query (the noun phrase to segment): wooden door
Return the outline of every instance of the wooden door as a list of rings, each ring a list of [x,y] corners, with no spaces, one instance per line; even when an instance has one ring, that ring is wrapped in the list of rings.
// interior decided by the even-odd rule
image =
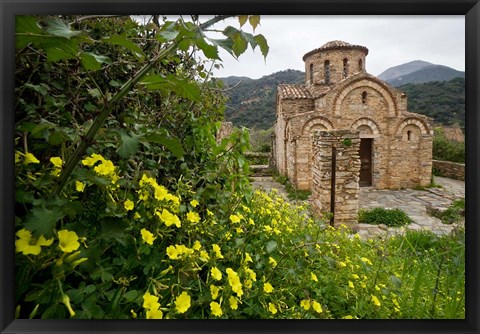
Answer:
[[[372,147],[373,139],[363,138],[365,139],[361,139],[360,146],[360,159],[361,163],[360,174],[360,178],[359,185],[363,187],[368,186],[372,186]]]

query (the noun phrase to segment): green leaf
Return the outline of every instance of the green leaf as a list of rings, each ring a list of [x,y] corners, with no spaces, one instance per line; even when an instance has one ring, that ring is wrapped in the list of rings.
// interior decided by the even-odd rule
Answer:
[[[131,290],[122,295],[128,302],[132,302],[139,296],[139,292],[136,290]]]
[[[121,139],[121,144],[118,150],[118,154],[123,158],[126,158],[132,155],[138,151],[139,147],[139,138],[142,136],[132,134],[132,135],[128,134],[123,131],[117,131],[120,135]]]
[[[27,83],[23,86],[25,87],[33,90],[39,93],[44,96],[47,95],[50,89],[50,87],[43,83],[39,85],[35,85],[28,83]]]
[[[233,41],[233,45],[232,48],[233,52],[235,55],[237,57],[244,53],[246,50],[248,46],[248,44],[246,40],[243,35],[239,32],[237,33],[236,33],[231,37]]]
[[[47,22],[47,26],[46,31],[51,34],[55,36],[70,39],[70,38],[82,35],[82,31],[75,31],[71,30],[69,26],[61,20],[57,18],[52,18],[54,19],[49,19]]]
[[[87,52],[83,52],[80,54],[80,58],[82,66],[88,71],[95,71],[101,69],[101,65],[104,63],[111,63],[111,61],[108,57],[94,54],[95,53]]]
[[[90,95],[94,98],[100,98],[102,95],[99,89],[97,88],[93,88],[95,89],[89,89],[87,90]]]
[[[273,240],[269,241],[266,245],[266,249],[268,253],[270,253],[274,251],[277,247],[277,243],[274,241]]]
[[[67,141],[70,139],[66,132],[62,130],[58,130],[60,131],[54,131],[53,133],[49,134],[48,139],[49,144],[53,145],[54,146],[58,146]]]
[[[197,84],[188,82],[186,79],[180,79],[175,76],[171,74],[167,76],[167,80],[169,81],[171,89],[178,95],[180,96],[196,102],[200,100],[201,95],[201,91]]]
[[[203,52],[206,57],[210,59],[214,59],[221,60],[218,54],[218,50],[216,46],[208,44],[204,39],[198,39],[196,43],[196,44]]]
[[[182,159],[185,154],[185,152],[181,143],[178,139],[174,138],[168,138],[164,135],[158,133],[154,133],[147,136],[146,140],[150,142],[160,144],[164,146],[174,154],[177,159]]]
[[[78,41],[73,39],[72,40],[68,40],[61,38],[49,38],[44,41],[40,41],[39,46],[43,48],[47,54],[47,62],[56,62],[61,60],[65,60],[77,58],[78,46]]]
[[[156,37],[158,41],[163,42],[167,42],[173,40],[178,36],[179,32],[174,30],[169,30],[171,31],[160,31],[157,35]]]
[[[238,15],[239,24],[240,22],[240,27],[241,27],[246,23],[248,19],[248,15],[240,15],[239,17]]]
[[[147,89],[151,90],[155,90],[159,89],[164,88],[166,83],[166,79],[163,75],[157,74],[154,74],[146,76],[139,82],[139,85],[145,85]]]
[[[16,48],[20,49],[30,44],[34,40],[39,37],[31,35],[47,35],[39,26],[36,18],[32,16],[22,16],[18,15],[20,16],[15,16],[15,31],[16,37],[15,35]]]
[[[31,211],[27,219],[25,224],[25,228],[33,233],[34,236],[38,237],[41,235],[48,239],[54,236],[54,229],[57,222],[66,215],[58,208],[51,210],[44,207],[34,207]]]
[[[213,44],[222,48],[228,52],[234,57],[236,58],[235,54],[233,52],[233,41],[230,39],[210,39],[210,40]]]
[[[249,18],[249,22],[253,28],[254,32],[256,28],[259,25],[260,21],[260,16],[258,15],[251,15]]]
[[[137,58],[142,59],[146,56],[145,55],[143,51],[140,47],[129,40],[125,37],[120,35],[115,35],[105,38],[101,39],[106,42],[125,47],[134,53]]]
[[[267,41],[263,35],[259,34],[260,35],[256,35],[254,38],[260,48],[261,52],[265,59],[268,54],[269,51],[269,47]]]

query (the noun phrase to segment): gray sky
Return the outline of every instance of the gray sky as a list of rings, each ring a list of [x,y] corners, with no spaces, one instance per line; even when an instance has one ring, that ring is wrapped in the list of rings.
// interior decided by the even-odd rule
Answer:
[[[461,71],[465,71],[465,20],[463,15],[433,16],[274,16],[263,15],[254,34],[263,34],[271,47],[265,63],[258,47],[253,53],[250,49],[236,60],[222,49],[221,56],[224,68],[214,72],[217,77],[238,76],[246,76],[252,78],[258,78],[281,70],[292,69],[304,71],[303,55],[308,52],[332,40],[339,40],[367,47],[369,51],[366,62],[367,72],[377,76],[390,67],[416,60],[421,60],[450,67]],[[238,21],[231,19],[216,25],[218,29],[228,25],[239,27]],[[244,25],[244,31],[253,33],[251,26]]]

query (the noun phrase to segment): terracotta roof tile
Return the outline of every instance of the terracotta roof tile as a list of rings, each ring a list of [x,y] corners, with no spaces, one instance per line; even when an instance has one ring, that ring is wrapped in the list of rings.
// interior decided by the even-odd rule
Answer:
[[[312,96],[306,87],[301,85],[296,85],[282,84],[278,86],[278,90],[280,94],[283,99],[310,99],[313,97]]]
[[[350,49],[362,49],[366,54],[367,56],[368,52],[368,48],[359,45],[355,45],[342,41],[338,40],[334,40],[334,41],[327,42],[327,43],[318,48],[311,51],[310,51],[303,56],[303,60],[310,55],[319,52],[327,50],[338,49],[343,49],[341,48]]]

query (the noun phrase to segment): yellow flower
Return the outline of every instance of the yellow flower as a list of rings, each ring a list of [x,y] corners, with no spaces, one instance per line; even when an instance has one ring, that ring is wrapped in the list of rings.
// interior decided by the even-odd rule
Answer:
[[[150,245],[153,245],[153,243],[156,238],[157,237],[154,237],[153,233],[152,233],[144,228],[142,228],[141,233],[142,238],[144,242]]]
[[[30,153],[26,153],[25,155],[24,164],[26,165],[32,163],[40,163],[40,162],[34,155]]]
[[[59,244],[60,249],[64,252],[67,253],[77,250],[80,246],[80,244],[77,239],[79,239],[77,235],[74,231],[62,230],[58,232]]]
[[[272,314],[276,314],[277,312],[277,310],[274,304],[273,303],[269,303],[269,310]]]
[[[137,212],[136,211],[133,218],[137,220],[141,218],[141,215]]]
[[[219,288],[213,285],[210,285],[210,291],[212,296],[212,300],[213,299],[215,300],[218,296],[218,294],[220,290]]]
[[[101,155],[94,153],[91,156],[86,158],[82,160],[82,164],[86,166],[93,166],[96,162],[100,161],[104,161],[105,160]]]
[[[237,299],[234,296],[230,296],[229,299],[230,307],[233,311],[234,310],[238,309],[238,303]]]
[[[83,192],[85,187],[85,184],[84,183],[80,181],[76,181],[76,191],[81,192]]]
[[[249,224],[251,225],[255,225],[255,223],[253,219],[249,218]]]
[[[215,244],[213,244],[212,247],[214,252],[216,256],[216,258],[221,258],[219,259],[223,258],[223,255],[221,253],[221,249],[219,245]]]
[[[209,254],[205,251],[203,249],[200,253],[200,259],[205,262],[207,262],[210,258]]]
[[[221,272],[217,267],[213,267],[211,270],[211,274],[214,279],[218,281],[222,279],[222,274]]]
[[[371,295],[371,300],[374,304],[374,305],[379,307],[380,305],[381,307],[381,304],[377,297],[375,295]]]
[[[354,289],[354,285],[353,282],[349,281],[348,284],[349,288],[350,288]]]
[[[124,202],[124,206],[126,211],[130,211],[133,210],[134,206],[134,202],[128,199]]]
[[[310,308],[310,300],[307,300],[305,299],[300,302],[300,306],[306,310],[307,312]]]
[[[175,215],[169,212],[168,210],[164,209],[160,215],[157,211],[156,213],[159,217],[165,224],[168,227],[174,224],[178,227],[181,227],[181,223],[177,215]]]
[[[338,264],[340,267],[346,267],[347,266],[345,262],[341,261],[339,261]]]
[[[207,211],[207,215],[210,216],[214,216],[213,211],[212,213],[209,209],[205,210]]]
[[[240,217],[239,217],[236,215],[230,215],[230,217],[229,217],[232,223],[236,223],[240,222]]]
[[[318,279],[316,275],[312,272],[311,273],[311,279],[316,282],[318,282]]]
[[[16,163],[20,162],[21,158],[20,160],[21,156],[23,156],[23,153],[19,152],[20,151],[15,151],[15,163]]]
[[[143,308],[148,309],[146,310],[157,309],[161,306],[160,305],[158,302],[159,298],[156,296],[152,295],[147,291],[143,296]]]
[[[263,287],[264,292],[269,293],[273,292],[274,288],[273,287],[270,283],[266,282]]]
[[[191,305],[191,298],[188,294],[187,292],[183,291],[180,296],[177,297],[175,301],[176,310],[180,313],[185,313]]]
[[[356,274],[352,274],[352,278],[357,279],[361,278]]]
[[[146,318],[149,319],[163,319],[163,312],[159,309],[151,309],[146,311]]]
[[[40,254],[41,250],[41,246],[50,246],[53,242],[53,238],[46,240],[42,234],[38,239],[33,239],[31,232],[25,229],[18,230],[15,234],[20,238],[15,241],[16,252],[21,252],[25,255],[30,255],[28,254],[36,255]]]
[[[59,157],[52,157],[51,156],[50,161],[55,167],[60,168],[62,167],[63,163],[62,159]]]
[[[269,257],[269,263],[274,267],[278,266],[277,265],[277,263],[275,259],[271,257]]]
[[[244,261],[245,263],[250,262],[254,263],[253,262],[253,261],[249,253],[247,252],[245,252],[245,257]]]
[[[256,281],[256,274],[253,270],[249,268],[245,268],[246,273],[248,273],[251,280]]]
[[[202,247],[200,242],[197,240],[194,242],[194,244],[192,248],[197,251],[199,251],[201,248]]]
[[[342,317],[342,319],[352,319],[354,318],[350,315],[349,315]]]
[[[210,305],[211,310],[213,315],[216,316],[221,316],[223,314],[222,310],[220,306],[217,302],[211,302]]]
[[[313,301],[312,304],[313,309],[318,313],[322,313],[323,311],[321,306],[320,303],[319,303],[315,301]]]
[[[198,213],[190,211],[187,214],[187,220],[188,220],[193,223],[198,223],[200,221],[200,217]]]
[[[168,190],[163,186],[159,185],[158,186],[155,180],[153,185],[155,190],[154,192],[154,196],[157,200],[161,201],[161,200],[165,199],[168,194]]]
[[[190,205],[192,205],[192,207],[195,207],[199,205],[199,202],[195,199],[190,201]]]
[[[242,285],[240,282],[240,280],[238,274],[230,268],[227,268],[226,271],[228,276],[228,280],[231,287],[232,287],[232,291],[236,292],[238,297],[241,297],[243,294]]]
[[[361,260],[365,263],[371,265],[372,265],[372,263],[368,258],[364,257],[362,257]]]
[[[68,295],[62,293],[62,302],[67,308],[69,312],[71,317],[72,317],[76,314],[75,313],[70,303],[70,299]]]

